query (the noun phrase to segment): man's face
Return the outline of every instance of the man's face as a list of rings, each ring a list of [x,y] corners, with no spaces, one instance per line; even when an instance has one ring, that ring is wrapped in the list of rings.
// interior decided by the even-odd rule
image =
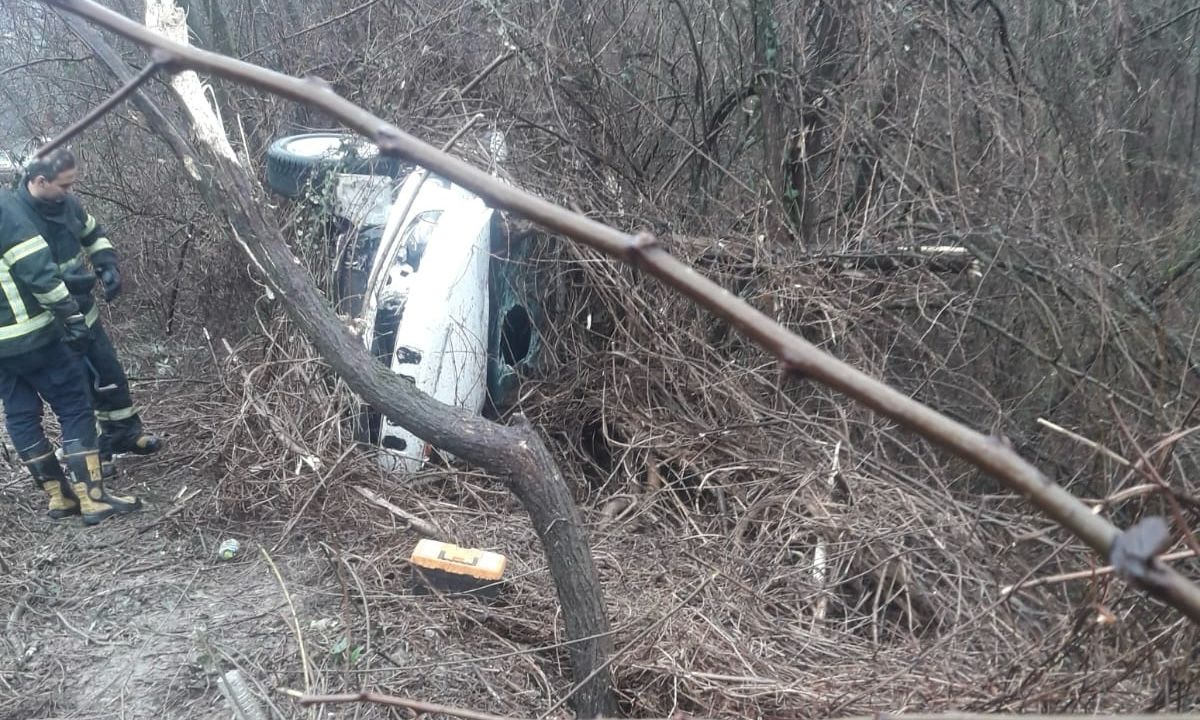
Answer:
[[[76,168],[70,168],[58,174],[53,180],[40,176],[31,179],[29,186],[30,193],[38,199],[53,202],[62,201],[71,191],[76,181],[78,172]]]

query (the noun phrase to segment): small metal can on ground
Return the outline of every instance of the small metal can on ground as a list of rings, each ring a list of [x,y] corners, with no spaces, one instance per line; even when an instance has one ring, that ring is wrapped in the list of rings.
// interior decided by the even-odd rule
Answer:
[[[229,560],[236,556],[240,549],[240,545],[236,539],[226,539],[219,545],[217,554],[220,559],[225,560]]]

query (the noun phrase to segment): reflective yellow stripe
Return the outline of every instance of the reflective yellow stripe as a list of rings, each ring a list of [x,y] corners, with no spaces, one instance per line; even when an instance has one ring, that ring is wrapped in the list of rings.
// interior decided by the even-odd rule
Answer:
[[[83,231],[83,236],[85,236],[93,231],[96,227],[98,223],[94,217],[89,212]]]
[[[95,413],[96,418],[101,421],[107,421],[114,422],[127,419],[137,414],[135,408],[131,407],[122,409],[110,411],[101,411],[97,410]]]
[[[49,248],[41,235],[37,235],[11,248],[3,254],[3,260],[10,266],[15,264],[20,260],[41,250],[48,250]]]
[[[64,284],[60,282],[54,289],[47,293],[33,293],[34,297],[43,305],[51,305],[61,301],[69,296],[69,292]]]
[[[11,273],[11,266],[22,259],[43,250],[50,250],[41,235],[37,235],[16,245],[3,254],[0,269],[0,288],[13,312],[14,319],[16,324],[10,327],[20,327],[22,323],[29,320],[27,309]],[[18,331],[17,335],[24,334]]]
[[[20,296],[19,290],[11,274],[11,268],[6,265],[0,269],[0,289],[3,293],[8,304],[12,310],[15,322],[19,324],[30,319],[23,300]]]
[[[56,453],[52,450],[32,458],[23,459],[23,462],[27,464],[31,464],[39,462],[54,455]]]
[[[89,256],[103,250],[113,250],[114,248],[110,241],[105,237],[99,238],[88,247]]]
[[[85,324],[90,327],[95,323],[99,316],[98,305],[93,305],[85,314]]]
[[[44,312],[32,318],[19,321],[11,325],[0,327],[0,340],[11,339],[26,335],[50,325],[54,320],[53,315],[48,312]]]
[[[58,267],[63,271],[67,271],[72,270],[83,265],[84,259],[82,254],[79,254],[63,263],[60,263]]]

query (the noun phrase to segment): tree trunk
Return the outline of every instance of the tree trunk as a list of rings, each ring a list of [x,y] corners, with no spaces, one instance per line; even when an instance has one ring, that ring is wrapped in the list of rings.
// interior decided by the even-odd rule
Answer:
[[[824,93],[833,91],[833,85],[840,70],[838,60],[841,21],[838,9],[826,2],[821,2],[817,8],[812,30],[812,55],[800,95],[801,107],[799,128],[793,132],[783,153],[786,166],[783,172],[782,188],[789,218],[800,234],[801,240],[811,248],[815,242],[817,211],[815,200],[817,192],[813,181],[817,173],[814,160],[821,155],[825,144],[826,126]]]
[[[754,32],[754,76],[759,78],[758,96],[761,125],[761,143],[763,151],[763,174],[769,202],[766,218],[768,240],[774,242],[784,242],[787,231],[787,179],[784,170],[784,155],[785,137],[780,105],[778,68],[779,56],[777,28],[774,16],[774,0],[751,0],[752,21]]]

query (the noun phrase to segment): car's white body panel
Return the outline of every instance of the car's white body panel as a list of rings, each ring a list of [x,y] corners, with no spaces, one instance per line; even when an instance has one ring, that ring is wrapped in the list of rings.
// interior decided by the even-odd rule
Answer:
[[[390,364],[391,371],[413,380],[420,391],[442,402],[480,413],[486,396],[489,262],[493,211],[480,198],[458,186],[433,176],[423,180],[424,171],[412,173],[399,189],[372,265],[378,289],[368,287],[362,316],[367,332],[364,341],[371,348],[378,314],[402,307]],[[428,456],[427,444],[402,427],[383,417],[380,422],[381,463],[387,470],[417,471]],[[414,250],[419,259],[415,272],[405,256]],[[425,248],[413,247],[426,237]],[[424,223],[427,233],[415,232]]]
[[[354,226],[362,227],[385,224],[392,205],[396,189],[396,181],[388,176],[338,173],[333,192],[338,214],[348,220]]]

